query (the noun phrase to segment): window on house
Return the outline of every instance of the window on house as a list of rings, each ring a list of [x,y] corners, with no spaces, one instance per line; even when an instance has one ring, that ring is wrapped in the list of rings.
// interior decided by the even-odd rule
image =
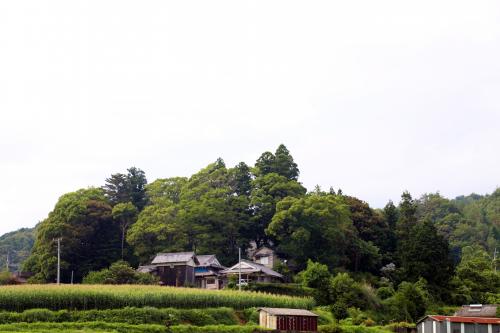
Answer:
[[[261,257],[260,259],[260,263],[264,265],[270,264],[269,263],[269,257]]]
[[[214,278],[210,278],[206,280],[206,283],[209,284],[215,284],[215,279]]]

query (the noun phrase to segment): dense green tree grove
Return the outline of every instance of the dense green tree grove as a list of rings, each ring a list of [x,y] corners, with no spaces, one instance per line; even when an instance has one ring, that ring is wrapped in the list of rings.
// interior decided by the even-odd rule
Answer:
[[[351,307],[385,306],[389,314],[391,309],[406,308],[404,317],[414,318],[428,302],[485,302],[499,293],[500,283],[493,254],[500,238],[500,188],[490,195],[472,195],[451,200],[433,192],[416,199],[408,192],[403,193],[397,206],[391,201],[382,209],[374,209],[361,199],[331,189],[326,192],[317,187],[309,192],[299,181],[299,169],[288,149],[281,144],[275,152],[264,152],[252,167],[242,162],[230,168],[220,158],[191,176],[160,179],[147,183],[145,172],[135,167],[108,177],[101,188],[87,188],[63,195],[45,220],[37,227],[34,247],[23,268],[36,274],[34,280],[50,282],[55,280],[56,238],[62,238],[62,255],[63,281],[68,281],[72,271],[77,282],[90,271],[98,271],[121,259],[133,265],[148,263],[155,254],[162,251],[192,251],[216,254],[223,264],[230,265],[237,260],[238,248],[245,249],[252,245],[273,247],[286,263],[278,268],[301,280],[307,288],[319,288],[316,284],[328,285],[328,292],[316,294],[322,303],[335,304],[339,315],[347,313]],[[366,295],[364,304],[352,303],[343,293],[347,286],[354,287],[359,298]],[[418,298],[409,302],[405,295],[412,293]],[[19,244],[25,242],[19,233]]]

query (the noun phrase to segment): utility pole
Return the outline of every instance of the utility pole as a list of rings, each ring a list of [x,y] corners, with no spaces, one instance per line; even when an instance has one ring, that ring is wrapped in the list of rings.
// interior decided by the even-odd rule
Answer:
[[[239,284],[238,282],[239,287],[239,291],[241,291],[241,248],[239,248]]]
[[[57,247],[58,245],[57,252],[57,285],[60,285],[60,255],[61,251],[60,248],[61,242],[61,238],[57,238]]]
[[[8,250],[7,255],[6,262],[6,266],[7,272],[10,272],[10,250]]]
[[[72,269],[71,274],[71,285],[73,285],[74,276],[74,272]]]

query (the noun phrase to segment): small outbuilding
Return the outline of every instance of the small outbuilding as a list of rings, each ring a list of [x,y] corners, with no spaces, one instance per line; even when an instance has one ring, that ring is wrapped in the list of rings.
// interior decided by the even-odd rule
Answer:
[[[500,333],[500,318],[453,316],[428,315],[417,322],[417,329],[418,333]]]
[[[301,309],[275,308],[263,308],[259,308],[259,322],[261,327],[282,331],[305,332],[316,332],[318,328],[317,319],[318,321],[318,316],[310,311]]]

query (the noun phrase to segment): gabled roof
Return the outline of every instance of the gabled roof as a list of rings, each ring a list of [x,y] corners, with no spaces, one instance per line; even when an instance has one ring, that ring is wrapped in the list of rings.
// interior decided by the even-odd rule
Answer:
[[[211,267],[223,269],[226,268],[220,264],[215,255],[198,255],[196,256],[199,262],[198,266],[202,266]]]
[[[241,272],[245,274],[250,273],[257,273],[261,272],[267,275],[272,276],[279,278],[284,278],[281,274],[265,266],[248,260],[241,260]],[[222,271],[221,274],[236,274],[240,272],[239,266],[239,262],[231,267]]]
[[[257,310],[259,311],[263,311],[272,315],[293,316],[302,316],[317,317],[319,316],[315,314],[310,311],[301,309],[278,308],[268,308],[262,307]]]
[[[198,262],[194,253],[195,252],[178,252],[176,253],[161,253],[157,254],[155,258],[153,259],[152,264],[166,264],[183,263],[187,263],[192,260],[196,265]]]
[[[500,318],[475,317],[455,316],[430,315],[428,315],[418,321],[417,324],[429,318],[438,322],[447,321],[458,323],[467,323],[488,324],[500,324]]]
[[[138,267],[137,271],[141,273],[150,273],[156,270],[157,268],[156,266],[152,265],[143,265]]]
[[[274,254],[274,250],[273,250],[268,247],[264,246],[255,250],[255,251],[253,254],[253,256],[257,257],[264,256],[268,256]]]
[[[460,308],[455,314],[455,316],[476,317],[496,317],[497,309],[497,305],[492,305],[488,304],[484,305],[480,304],[472,304],[470,305],[465,305]]]

